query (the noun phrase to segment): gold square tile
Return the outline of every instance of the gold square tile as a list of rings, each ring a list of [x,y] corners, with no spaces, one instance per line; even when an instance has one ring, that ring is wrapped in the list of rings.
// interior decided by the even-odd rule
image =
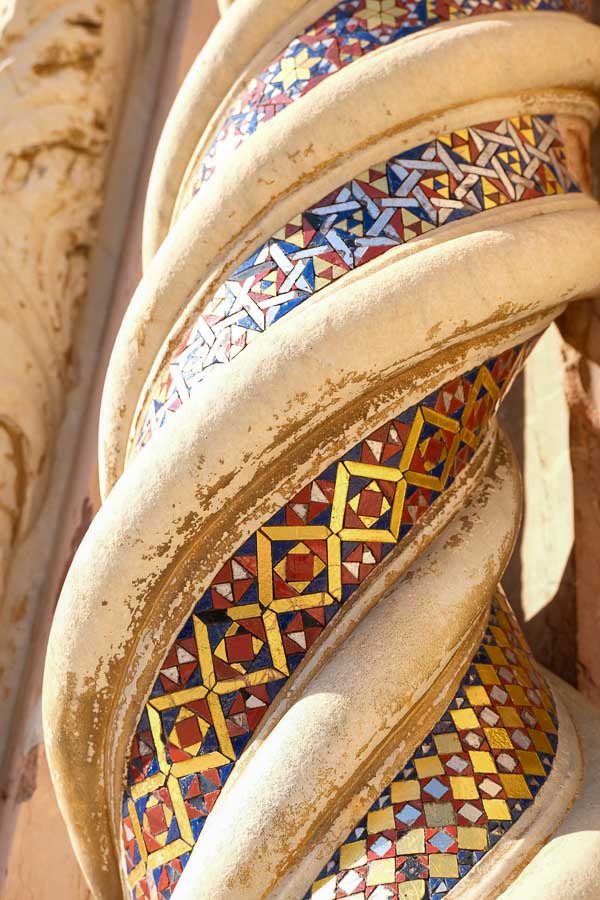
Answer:
[[[383,809],[369,812],[367,818],[367,829],[370,834],[375,834],[382,831],[395,828],[393,808],[390,806]]]
[[[431,757],[416,758],[414,762],[418,777],[422,779],[444,774],[444,770],[441,762],[438,756],[429,756]]]
[[[490,773],[495,773],[497,770],[493,756],[487,751],[469,751],[469,754],[474,771],[479,774]]]
[[[474,850],[484,850],[488,848],[487,828],[483,827],[474,827],[458,826],[458,845],[459,849]]]
[[[443,755],[449,755],[462,752],[462,746],[458,734],[453,733],[434,735],[434,741],[438,754]]]
[[[479,795],[478,789],[475,780],[472,776],[450,776],[450,784],[453,797],[457,800],[477,799]]]
[[[500,780],[507,795],[512,799],[518,799],[531,798],[532,796],[528,786],[523,776],[519,774],[500,774]]]
[[[545,771],[537,753],[532,751],[517,750],[517,754],[524,773],[528,775],[545,775]]]
[[[501,683],[498,675],[494,666],[486,664],[477,664],[476,667],[479,677],[485,685],[489,684],[498,685]]]
[[[554,734],[556,733],[556,728],[549,714],[546,710],[539,709],[535,709],[535,714],[541,729],[546,732]]]
[[[486,706],[490,704],[490,697],[484,686],[470,686],[465,688],[465,692],[469,703],[473,706]]]
[[[510,820],[511,818],[510,812],[506,801],[502,799],[484,799],[483,802],[484,809],[488,819],[495,820]]]
[[[420,785],[418,781],[411,779],[411,780],[395,782],[391,784],[391,800],[393,804],[397,804],[420,799]]]
[[[503,728],[495,727],[497,728],[484,728],[484,733],[491,749],[512,749],[513,745],[507,731]]]
[[[494,625],[490,625],[490,630],[494,637],[496,643],[501,647],[510,647],[510,642],[507,635],[505,630]],[[508,621],[506,624],[508,625]]]
[[[517,708],[510,706],[502,706],[496,708],[496,711],[500,716],[502,722],[505,727],[523,727],[523,722]]]
[[[367,861],[367,844],[366,840],[362,840],[342,845],[340,852],[340,869],[354,868],[354,867],[366,865]]]
[[[496,665],[502,665],[506,666],[509,665],[503,650],[499,647],[491,645],[487,645],[486,648],[486,653],[491,662]]]
[[[524,690],[520,685],[511,684],[507,684],[504,686],[513,703],[518,706],[530,706],[531,703]]]
[[[534,729],[528,729],[528,733],[537,751],[541,753],[547,753],[552,754],[553,750],[552,746],[547,736],[544,732]]]
[[[462,709],[460,710],[451,710],[450,713],[455,726],[459,730],[475,729],[479,727],[479,722],[473,709]]]
[[[407,856],[415,854],[423,854],[425,851],[425,833],[423,828],[416,828],[411,830],[396,841],[396,854],[399,856]]]
[[[388,859],[375,860],[368,863],[366,882],[367,886],[372,886],[380,884],[395,884],[395,858],[386,858]]]
[[[434,878],[438,877],[443,878],[447,877],[454,878],[458,878],[458,865],[457,856],[453,854],[431,854],[429,857],[429,864],[430,876]]]

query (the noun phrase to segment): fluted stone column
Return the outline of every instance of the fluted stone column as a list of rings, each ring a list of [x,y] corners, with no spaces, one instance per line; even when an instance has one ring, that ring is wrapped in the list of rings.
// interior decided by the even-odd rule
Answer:
[[[90,285],[90,271],[101,262],[104,285],[110,287],[119,247],[104,233],[102,248],[96,248],[110,157],[121,114],[149,37],[150,16],[147,2],[13,0],[0,7],[0,337],[1,344],[0,459],[0,753],[5,759],[7,739],[21,713],[22,693],[33,665],[30,656],[34,633],[54,599],[42,594],[59,517],[108,303],[108,292]],[[120,232],[123,216],[115,209],[111,235]],[[120,192],[124,210],[129,187],[122,178]],[[3,791],[6,795],[7,760],[3,767]]]
[[[50,643],[45,686],[45,736],[56,787],[81,863],[98,898],[352,898],[531,897],[594,897],[600,866],[594,781],[598,774],[598,719],[566,685],[543,673],[533,660],[499,583],[514,544],[521,508],[519,469],[495,418],[498,406],[543,330],[571,303],[600,292],[600,212],[585,189],[588,136],[598,117],[600,33],[558,3],[447,6],[359,0],[337,4],[236,0],[190,73],[167,123],[151,179],[145,227],[145,275],[124,319],[107,378],[101,426],[101,464],[105,503],[80,549],[64,588]]]

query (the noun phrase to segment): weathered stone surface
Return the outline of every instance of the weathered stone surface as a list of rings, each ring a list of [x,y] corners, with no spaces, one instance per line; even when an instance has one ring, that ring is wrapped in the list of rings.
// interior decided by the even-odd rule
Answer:
[[[455,828],[459,816],[450,800],[431,810],[421,791],[463,799],[461,786],[428,778],[446,773],[437,743],[445,712],[469,738],[453,764],[472,769],[471,799],[481,800],[486,861],[451,888],[457,897],[495,897],[554,835],[569,806],[584,808],[577,724],[559,702],[560,748],[552,699],[520,639],[499,638],[489,666],[478,657],[484,626],[518,526],[520,498],[517,466],[495,423],[496,404],[534,339],[573,300],[600,293],[600,265],[590,248],[600,235],[600,212],[571,176],[596,116],[598,32],[572,16],[513,12],[431,31],[415,40],[383,46],[324,80],[239,144],[208,186],[173,215],[173,203],[208,144],[233,86],[217,76],[208,95],[206,60],[228,58],[240,85],[261,43],[274,42],[266,13],[276,5],[255,0],[233,9],[255,14],[253,34],[238,35],[228,20],[181,95],[194,111],[208,101],[197,134],[181,127],[188,118],[177,108],[157,159],[174,161],[153,183],[154,236],[169,234],[147,267],[116,344],[104,404],[104,505],[85,537],[66,581],[50,639],[43,694],[46,740],[52,773],[78,856],[97,897],[172,892],[182,900],[318,896],[322,870],[333,894],[329,864],[366,814],[369,837],[397,829],[387,790],[393,779],[412,780],[428,826]],[[199,392],[184,383],[146,446],[131,454],[140,416],[168,369],[176,379],[185,368],[172,355],[192,321],[211,331],[232,315],[233,299],[270,303],[279,292],[301,302],[260,326],[256,342],[241,338],[204,382],[197,339],[188,363]],[[390,225],[386,250],[369,256],[359,274],[351,264],[392,219],[368,226],[405,202],[412,188],[395,184],[386,166],[412,169],[415,159],[426,169],[438,165],[427,186],[439,207],[462,213],[420,218],[418,232]],[[451,163],[452,178],[483,178],[479,199],[443,194],[444,157],[463,153]],[[311,231],[348,261],[338,277],[325,276]],[[443,873],[428,849],[427,878],[459,878],[458,844]],[[383,876],[369,859],[367,880],[397,890],[395,860],[389,855]],[[507,776],[504,800],[478,794],[501,791],[499,765],[538,779]],[[206,310],[222,284],[228,301],[223,319]],[[367,570],[380,542],[392,551],[378,571]],[[388,509],[371,496],[390,478]],[[322,2],[297,5],[299,15],[326,11]],[[494,156],[514,131],[514,156]],[[323,615],[318,633],[296,613]],[[384,468],[392,414],[396,437]],[[591,869],[581,897],[593,897]],[[297,297],[300,275],[311,289]],[[560,883],[547,898],[564,900]],[[262,269],[270,253],[279,270]],[[309,249],[314,272],[303,271]]]
[[[32,673],[39,673],[44,643],[34,640],[36,633],[46,633],[45,612],[56,598],[43,594],[61,507],[86,406],[86,395],[96,360],[117,253],[105,234],[101,249],[96,245],[110,159],[135,59],[143,54],[151,15],[146,0],[67,0],[11,0],[0,5],[0,655],[0,756],[4,757],[2,798],[4,802],[22,780],[12,764],[21,744],[13,716],[18,696],[19,719],[29,719],[25,696]],[[88,302],[89,278],[100,257],[105,265],[105,291],[94,291],[94,302]],[[2,851],[9,836],[2,804]],[[115,215],[115,230],[123,216]]]

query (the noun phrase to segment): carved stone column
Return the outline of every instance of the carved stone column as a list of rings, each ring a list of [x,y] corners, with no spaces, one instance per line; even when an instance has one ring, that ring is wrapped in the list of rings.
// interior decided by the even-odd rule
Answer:
[[[49,552],[75,435],[60,444],[63,459],[55,459],[55,448],[71,403],[91,376],[104,312],[86,309],[89,259],[98,228],[108,160],[128,78],[147,37],[146,2],[90,2],[86,0],[18,0],[3,4],[0,14],[0,248],[0,319],[2,400],[0,406],[0,565],[2,665],[0,671],[2,706],[1,752],[21,676]],[[111,248],[108,240],[105,251],[106,279],[111,279]],[[88,333],[88,323],[95,318],[96,336]],[[83,331],[87,345],[78,345],[79,332]]]
[[[78,552],[59,605],[48,654],[45,690],[46,742],[58,793],[82,865],[97,897],[222,898],[361,898],[522,897],[594,897],[600,867],[593,784],[598,775],[598,721],[574,691],[536,667],[499,585],[518,527],[521,500],[518,469],[495,419],[498,406],[544,328],[572,302],[600,293],[600,212],[584,188],[586,147],[598,114],[600,33],[557,3],[417,7],[394,0],[354,0],[337,4],[236,0],[190,73],[164,132],[149,191],[145,243],[146,271],[117,338],[103,400],[101,459],[105,504]]]

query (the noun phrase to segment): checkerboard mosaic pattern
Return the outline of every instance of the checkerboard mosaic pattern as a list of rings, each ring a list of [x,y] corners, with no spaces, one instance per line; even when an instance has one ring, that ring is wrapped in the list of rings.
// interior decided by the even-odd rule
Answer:
[[[162,379],[153,388],[137,434],[136,449],[143,447],[174,412],[178,411],[205,378],[229,362],[276,322],[348,272],[433,229],[500,205],[580,190],[565,168],[563,145],[552,115],[517,117],[464,128],[417,147],[363,172],[295,217],[253,253],[224,282],[178,346]]]
[[[303,900],[339,900],[346,897],[355,900],[441,900],[503,836],[533,802],[551,771],[558,743],[557,722],[553,700],[501,590],[495,599],[483,642],[449,708],[420,747],[338,849]]]
[[[136,730],[128,766],[127,786],[123,799],[123,850],[133,898],[168,900],[191,850],[229,774],[272,701],[339,609],[444,493],[473,456],[500,401],[535,341],[505,352],[442,386],[417,404],[375,430],[294,495],[223,566],[202,594],[163,662]]]
[[[586,14],[589,10],[589,2],[566,2],[562,0],[417,0],[348,0],[334,6],[299,36],[294,38],[266,69],[250,82],[231,107],[204,158],[199,161],[197,174],[193,177],[189,200],[242,143],[264,123],[270,120],[332,75],[373,51],[431,26],[461,18],[513,10],[570,10]]]

